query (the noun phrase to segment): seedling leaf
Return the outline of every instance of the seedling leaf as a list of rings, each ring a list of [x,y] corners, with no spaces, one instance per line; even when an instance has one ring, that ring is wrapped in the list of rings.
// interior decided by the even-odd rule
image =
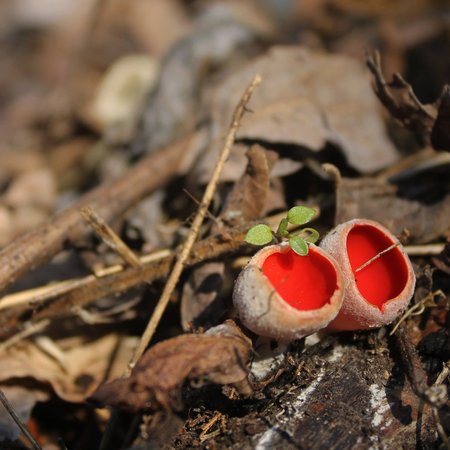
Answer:
[[[303,238],[306,242],[313,243],[317,242],[318,238],[319,240],[320,235],[318,231],[312,228],[305,228],[300,231],[310,233],[305,237]]]
[[[292,208],[288,211],[287,218],[289,223],[299,225],[305,224],[311,220],[315,214],[314,209],[308,207],[302,206],[297,206]]]
[[[263,245],[267,244],[271,242],[273,238],[272,231],[270,227],[264,224],[258,224],[249,229],[245,237],[245,241],[250,244],[255,245]]]
[[[289,222],[288,221],[286,218],[283,218],[280,222],[279,226],[278,227],[277,234],[282,237],[287,237],[289,233],[288,232],[287,230]]]
[[[292,236],[289,240],[289,244],[293,251],[299,255],[301,256],[305,256],[307,255],[309,250],[307,242],[302,238],[299,236]]]

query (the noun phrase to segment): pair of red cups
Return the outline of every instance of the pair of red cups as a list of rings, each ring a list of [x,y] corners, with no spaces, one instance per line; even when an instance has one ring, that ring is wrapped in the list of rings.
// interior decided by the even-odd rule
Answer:
[[[378,222],[362,219],[355,219],[337,226],[321,241],[320,246],[310,245],[308,256],[298,256],[287,244],[269,245],[256,253],[238,277],[233,293],[233,302],[244,325],[258,335],[286,342],[298,339],[323,329],[330,331],[370,329],[389,324],[405,310],[414,292],[415,276],[410,260],[395,236]]]

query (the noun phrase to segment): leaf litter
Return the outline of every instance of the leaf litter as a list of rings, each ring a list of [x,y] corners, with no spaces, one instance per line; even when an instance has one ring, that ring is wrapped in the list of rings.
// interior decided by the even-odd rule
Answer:
[[[435,429],[443,446],[448,444],[448,403],[438,408],[427,402],[419,419],[420,401],[428,401],[421,380],[448,386],[448,241],[450,233],[448,135],[448,45],[446,7],[442,2],[357,3],[345,0],[271,2],[264,0],[217,2],[99,2],[88,0],[72,6],[65,2],[52,14],[51,2],[2,3],[0,49],[5,64],[0,77],[2,90],[0,159],[0,259],[4,296],[0,301],[0,387],[43,448],[56,448],[61,437],[69,448],[98,448],[103,433],[103,448],[164,448],[269,448],[347,448],[365,443],[369,446],[438,448]],[[240,269],[253,250],[243,242],[247,230],[261,221],[273,228],[295,205],[307,205],[318,211],[311,224],[323,235],[337,223],[359,216],[380,221],[397,235],[407,234],[419,280],[412,309],[425,312],[403,318],[404,331],[389,337],[385,330],[324,337],[295,343],[283,351],[263,380],[251,385],[248,376],[252,358],[258,359],[259,340],[240,325],[231,306],[231,289]],[[216,163],[217,154],[242,90],[257,71],[264,79],[250,103],[190,258],[148,349],[128,378],[121,377],[148,321]],[[91,206],[139,258],[141,266],[129,270],[117,251],[100,244],[79,213],[79,206]],[[126,61],[122,89],[106,92],[107,116],[96,118],[92,108],[113,67]],[[0,433],[7,444],[26,449],[28,444],[4,409],[0,409]],[[94,399],[97,406],[114,405],[113,417],[123,406],[139,426],[135,427],[123,416],[108,437],[108,410],[91,406]],[[144,61],[160,68],[157,80],[149,83],[148,73],[134,85],[132,72]],[[383,409],[371,403],[374,391],[383,401]],[[370,51],[368,60],[362,51],[379,47],[381,59]],[[70,205],[56,221],[55,212]],[[114,124],[104,118],[120,117]]]

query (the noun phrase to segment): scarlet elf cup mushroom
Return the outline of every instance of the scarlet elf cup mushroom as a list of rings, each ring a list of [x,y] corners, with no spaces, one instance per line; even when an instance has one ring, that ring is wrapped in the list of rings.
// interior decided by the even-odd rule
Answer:
[[[343,283],[341,274],[333,259],[317,246],[310,244],[307,256],[298,255],[287,243],[266,246],[256,253],[240,274],[236,282],[233,294],[234,304],[244,325],[258,335],[275,339],[279,341],[289,341],[302,338],[323,328],[336,317],[341,307],[343,298]]]
[[[338,226],[333,230],[322,240],[320,247],[335,258],[342,272],[345,284],[345,295],[343,305],[337,316],[328,326],[328,330],[346,330],[367,329],[384,326],[395,320],[402,311],[406,309],[414,292],[415,280],[414,272],[409,258],[397,239],[390,231],[380,224],[374,221],[362,219],[354,219]]]

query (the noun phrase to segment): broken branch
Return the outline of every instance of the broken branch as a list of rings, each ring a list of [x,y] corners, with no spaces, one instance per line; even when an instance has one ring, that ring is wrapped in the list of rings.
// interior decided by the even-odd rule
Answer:
[[[93,208],[108,222],[119,216],[141,199],[156,189],[164,185],[176,172],[182,151],[186,145],[189,138],[184,138],[156,153],[150,155],[141,161],[120,178],[110,184],[103,185],[81,197],[75,204],[58,213],[46,222],[11,243],[0,252],[0,290],[5,289],[25,273],[36,268],[43,263],[49,260],[63,248],[67,241],[75,242],[83,238],[91,230],[81,218],[79,210],[84,207],[89,206]]]
[[[160,299],[146,328],[141,338],[141,340],[128,365],[128,374],[129,374],[139,358],[144,352],[149,343],[170,300],[171,295],[175,288],[184,267],[187,261],[211,202],[225,164],[231,151],[243,115],[254,90],[261,81],[261,77],[257,74],[247,87],[234,112],[224,145],[220,153],[216,166],[205,190],[202,200],[192,224],[188,235],[165,286]]]

